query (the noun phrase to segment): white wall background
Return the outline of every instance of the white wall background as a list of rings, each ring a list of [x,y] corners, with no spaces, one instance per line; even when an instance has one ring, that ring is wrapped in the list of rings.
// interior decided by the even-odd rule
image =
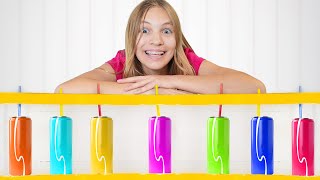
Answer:
[[[182,23],[184,33],[198,55],[219,65],[241,70],[260,79],[266,84],[268,92],[296,92],[300,84],[304,91],[320,92],[319,72],[320,62],[320,0],[171,0],[169,1],[176,10]],[[124,48],[124,36],[126,23],[130,13],[140,0],[0,0],[0,92],[16,91],[21,84],[24,92],[52,92],[58,84],[73,77],[98,66],[115,56],[117,50]],[[161,106],[163,115],[171,117],[173,121],[172,144],[172,172],[206,172],[206,118],[217,114],[218,106]],[[103,106],[104,114],[112,117],[114,121],[114,171],[146,173],[148,169],[147,152],[147,119],[155,114],[155,108],[151,106]],[[255,114],[255,106],[224,106],[224,115],[231,119],[231,173],[250,173],[250,120]],[[297,105],[262,106],[262,114],[273,117],[275,121],[275,174],[291,174],[291,120],[298,115]],[[49,105],[24,105],[23,114],[32,118],[33,122],[33,166],[34,174],[49,173],[49,117],[59,114],[58,107]],[[89,173],[89,118],[96,115],[96,106],[67,106],[65,114],[74,119],[73,157],[75,173]],[[16,114],[16,105],[0,105],[0,174],[8,174],[8,119]],[[305,105],[304,116],[318,120],[320,116],[320,105]],[[316,120],[315,162],[316,174],[320,175],[319,148],[319,124]]]

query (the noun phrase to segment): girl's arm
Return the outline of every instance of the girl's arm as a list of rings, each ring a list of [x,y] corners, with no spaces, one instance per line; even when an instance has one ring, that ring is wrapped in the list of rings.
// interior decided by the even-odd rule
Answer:
[[[164,88],[159,88],[158,91],[159,94],[171,95],[184,94],[193,94],[193,93],[181,90],[176,89]],[[155,89],[149,89],[151,90],[141,93],[142,94],[151,95],[155,95]]]
[[[60,92],[59,91],[61,87],[63,91],[63,93],[84,93],[93,94],[97,93],[97,84],[100,83],[100,87],[102,95],[103,94],[121,94],[126,93],[123,89],[129,85],[128,83],[122,84],[120,84],[116,82],[116,77],[113,69],[107,62],[99,67],[90,71],[80,75],[59,85],[55,90],[55,94],[56,93]]]
[[[202,94],[215,94],[219,93],[220,89],[220,84],[223,83],[223,89],[224,93],[257,93],[257,90],[260,89],[261,93],[265,93],[266,89],[263,83],[255,78],[249,75],[239,71],[218,66],[210,62],[205,60],[201,65],[199,71],[198,76],[176,75],[168,76],[170,75],[163,76],[159,75],[143,76],[133,77],[117,81],[123,83],[134,83],[126,88],[124,89],[128,92],[137,93],[142,93],[151,89],[157,84],[160,87],[164,88],[177,89],[193,93]]]
[[[100,83],[100,93],[105,94],[135,94],[131,92],[123,90],[128,86],[133,83],[123,83],[121,84],[116,82],[115,74],[113,69],[107,62],[101,66],[72,79],[61,84],[55,89],[55,93],[59,93],[61,87],[64,93],[70,93],[97,94],[97,84]],[[175,89],[161,88],[159,86],[159,94],[190,94],[190,92]],[[151,89],[148,91],[139,94],[155,94],[155,89]]]
[[[257,79],[243,72],[238,71],[231,69],[218,66],[210,62],[205,60],[201,65],[199,71],[199,76],[172,76],[172,82],[174,82],[174,86],[179,89],[181,88],[184,90],[196,93],[205,94],[219,93],[220,89],[220,84],[223,83],[223,92],[228,94],[235,93],[241,94],[248,93],[257,93],[257,90],[260,89],[261,93],[266,93],[266,89],[263,83]]]

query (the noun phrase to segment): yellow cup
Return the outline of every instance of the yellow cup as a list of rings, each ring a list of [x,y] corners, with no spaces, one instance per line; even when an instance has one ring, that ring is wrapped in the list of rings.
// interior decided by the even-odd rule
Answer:
[[[113,122],[111,118],[104,116],[102,117],[95,117],[91,118],[91,124],[90,122],[91,129],[91,143],[90,141],[91,147],[90,146],[91,153],[91,172],[94,174],[105,174],[112,173],[113,171]]]

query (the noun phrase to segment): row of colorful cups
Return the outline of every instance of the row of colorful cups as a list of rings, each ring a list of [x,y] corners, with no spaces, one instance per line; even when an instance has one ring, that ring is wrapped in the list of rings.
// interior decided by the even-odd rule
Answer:
[[[31,149],[32,139],[31,135],[32,125],[31,119],[27,117],[13,117],[10,119],[9,132],[9,173],[12,175],[30,175],[32,170],[31,163],[32,151]],[[251,170],[252,174],[273,174],[274,161],[273,156],[273,143],[274,139],[273,124],[273,118],[264,116],[262,117],[254,117],[251,121]],[[55,117],[50,118],[50,174],[72,174],[72,119],[66,116]],[[224,117],[210,117],[207,121],[207,172],[213,174],[229,174],[229,152],[230,122],[228,118]],[[314,175],[314,120],[306,118],[297,118],[292,121],[292,175],[298,175],[309,176]],[[113,172],[113,123],[111,118],[105,116],[91,118],[91,136],[90,140],[91,158],[91,172],[95,174],[105,174]],[[171,118],[163,116],[154,116],[149,119],[149,173],[171,173]]]

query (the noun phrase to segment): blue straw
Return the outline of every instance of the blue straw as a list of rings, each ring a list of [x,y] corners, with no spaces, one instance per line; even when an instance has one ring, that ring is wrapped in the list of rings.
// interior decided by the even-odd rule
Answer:
[[[22,116],[21,115],[21,104],[18,104],[18,117]],[[21,93],[22,89],[21,91],[21,86],[19,86],[19,93]]]
[[[302,104],[299,104],[299,118],[302,119]],[[302,91],[302,89],[300,85],[299,87],[299,93],[303,92]]]

